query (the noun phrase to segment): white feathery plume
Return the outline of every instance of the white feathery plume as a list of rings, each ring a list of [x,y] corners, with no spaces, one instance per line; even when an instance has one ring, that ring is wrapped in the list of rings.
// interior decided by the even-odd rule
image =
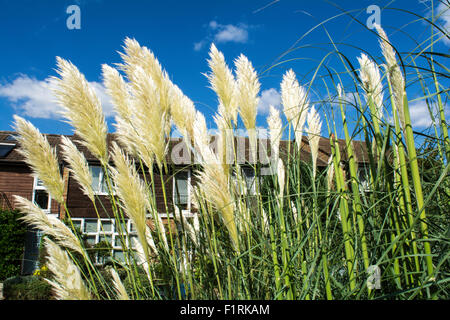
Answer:
[[[267,121],[269,128],[269,132],[271,147],[271,155],[272,159],[279,159],[279,147],[283,129],[282,127],[282,123],[279,112],[274,106],[270,105],[270,111],[268,116]]]
[[[317,161],[319,145],[321,129],[322,122],[321,122],[319,114],[318,114],[315,109],[313,105],[307,117],[308,125],[308,139],[312,157],[313,167],[313,176],[315,179],[317,167]]]
[[[360,65],[360,69],[359,72],[361,80],[363,84],[363,88],[365,92],[365,99],[368,104],[371,99],[376,110],[376,116],[381,120],[383,113],[383,96],[381,79],[379,69],[375,62],[373,61],[364,54],[357,58]]]
[[[300,86],[292,69],[286,72],[281,83],[281,97],[285,115],[288,121],[293,125],[296,143],[299,151],[300,150],[303,133],[303,129],[308,111],[309,107],[309,103],[306,90],[301,86]]]
[[[374,23],[374,27],[375,27],[380,37],[380,44],[382,51],[384,57],[389,71],[389,75],[391,82],[393,90],[396,107],[402,124],[403,128],[405,128],[405,123],[404,110],[403,99],[405,92],[405,81],[397,61],[395,51],[393,47],[390,43],[388,38],[384,30],[378,24]]]
[[[61,142],[62,154],[64,159],[68,164],[69,170],[72,174],[74,178],[80,186],[83,193],[89,197],[92,202],[95,202],[95,198],[94,193],[92,186],[92,176],[89,170],[89,166],[83,153],[80,152],[76,146],[70,139],[65,136],[61,136]]]
[[[225,225],[228,230],[233,243],[237,249],[238,237],[236,225],[234,218],[235,204],[229,188],[229,172],[225,172],[223,164],[219,160],[218,156],[212,151],[208,143],[206,124],[203,115],[198,111],[194,126],[196,129],[194,139],[196,148],[201,156],[200,162],[202,170],[197,171],[196,177],[199,181],[198,188],[199,192],[205,200],[212,204],[215,209],[220,212]]]
[[[147,47],[141,45],[134,39],[126,38],[124,47],[125,53],[120,53],[121,56],[124,63],[118,66],[126,73],[132,87],[136,87],[139,82],[139,76],[136,72],[137,69],[143,69],[144,73],[154,82],[158,92],[161,107],[167,116],[170,114],[170,93],[171,83],[168,76],[155,56]]]
[[[133,111],[131,108],[131,102],[130,87],[128,83],[124,80],[122,76],[117,69],[111,67],[106,64],[102,64],[102,69],[103,83],[105,87],[107,92],[110,96],[115,110],[118,115],[122,118],[130,121]]]
[[[137,230],[138,236],[141,243],[147,243],[147,236],[146,232],[147,228],[146,220],[146,213],[150,210],[148,198],[144,184],[136,170],[134,162],[129,160],[127,156],[122,152],[116,143],[113,143],[112,148],[112,158],[114,162],[114,167],[110,167],[111,172],[115,187],[116,193],[126,214],[130,217]]]
[[[159,89],[154,81],[145,73],[144,69],[138,66],[134,71],[134,76],[132,93],[134,97],[134,103],[136,115],[135,122],[136,128],[147,144],[154,155],[159,166],[165,161],[165,157],[167,150],[166,132],[167,130],[167,113],[161,102],[160,98]]]
[[[259,98],[260,84],[258,78],[258,76],[251,63],[242,53],[235,61],[237,88],[237,99],[239,108],[239,112],[249,135],[250,148],[252,157],[252,161],[256,161],[257,145],[256,125],[257,109]]]
[[[46,279],[52,286],[57,299],[60,300],[89,300],[92,298],[82,278],[79,270],[77,267],[69,257],[68,254],[52,241],[47,238],[45,240],[45,247],[48,255],[47,258],[47,264],[49,271],[53,274],[53,279],[51,280]]]
[[[218,156],[221,163],[223,167],[223,172],[228,176],[230,171],[229,166],[233,161],[233,144],[234,142],[232,129],[229,129],[227,123],[226,119],[219,113],[214,116],[214,119],[218,129],[217,142],[218,152]]]
[[[131,239],[132,243],[132,247],[133,247],[135,251],[134,250],[137,265],[142,267],[146,273],[147,277],[149,281],[152,281],[150,266],[146,258],[143,247],[140,241],[139,241],[134,238]],[[156,249],[155,247],[155,251],[157,252]],[[148,233],[150,233],[149,230]]]
[[[142,159],[143,163],[149,168],[153,168],[154,159],[154,155],[147,142],[143,135],[139,132],[133,122],[135,123],[138,122],[133,112],[133,119],[135,120],[129,121],[124,119],[119,116],[115,117],[116,136],[119,143],[126,149],[128,153],[138,158]],[[138,123],[143,123],[141,121]]]
[[[103,113],[100,100],[92,87],[85,78],[73,64],[61,58],[57,57],[58,74],[61,78],[52,77],[53,84],[55,85],[54,92],[58,102],[63,108],[63,115],[67,118],[69,123],[75,128],[75,131],[82,139],[81,143],[87,147],[92,154],[100,160],[105,166],[108,162],[106,136],[107,138],[107,127]]]
[[[75,251],[86,257],[86,253],[82,246],[80,241],[62,221],[55,217],[47,214],[35,204],[25,198],[18,196],[14,196],[16,207],[26,215],[20,219],[40,230],[45,234],[54,238],[58,243],[60,245]]]
[[[109,268],[110,273],[112,277],[113,283],[114,288],[117,294],[118,299],[121,300],[130,300],[130,299],[122,282],[117,272],[114,268]]]
[[[196,110],[193,102],[186,96],[183,93],[177,85],[173,85],[171,89],[171,95],[172,99],[171,108],[171,113],[172,119],[175,124],[182,135],[183,135],[184,139],[188,145],[191,145],[191,141],[194,136],[194,123],[196,115]]]
[[[197,154],[201,156],[201,161],[206,162],[213,161],[215,160],[211,150],[209,146],[210,137],[209,137],[205,119],[203,115],[200,111],[196,111],[196,116],[194,122],[194,146]]]
[[[134,115],[132,125],[138,133],[136,135],[142,137],[138,140],[143,140],[148,147],[155,155],[158,165],[161,166],[167,152],[168,142],[166,138],[170,135],[171,125],[171,106],[173,102],[172,94],[172,89],[173,85],[169,78],[167,72],[163,70],[159,62],[151,51],[144,46],[140,46],[136,40],[127,38],[124,47],[125,53],[120,53],[124,63],[118,66],[126,73],[129,80],[130,93],[133,98],[131,103]],[[136,145],[140,148],[141,153],[148,154],[141,142]]]
[[[117,139],[124,148],[133,156],[140,157],[149,169],[153,164],[153,154],[145,141],[139,132],[135,125],[138,112],[137,113],[131,92],[131,86],[127,83],[116,69],[105,64],[102,66],[103,74],[104,84],[107,89],[107,93],[111,96],[115,111],[116,111],[115,123]]]
[[[34,175],[40,179],[52,197],[54,199],[61,204],[64,203],[64,181],[61,176],[60,173],[58,161],[55,150],[50,145],[46,137],[39,132],[40,131],[28,121],[14,114],[15,125],[15,129],[18,133],[17,139],[20,144],[19,153],[25,157],[25,162],[32,168]]]
[[[219,101],[219,105],[223,105],[224,109],[224,113],[223,115],[227,122],[230,123],[232,119],[236,125],[237,123],[238,103],[236,94],[237,88],[237,83],[231,71],[228,67],[225,61],[224,55],[218,50],[213,43],[210,48],[208,63],[211,70],[211,72],[205,75],[209,81],[212,89],[216,92]]]

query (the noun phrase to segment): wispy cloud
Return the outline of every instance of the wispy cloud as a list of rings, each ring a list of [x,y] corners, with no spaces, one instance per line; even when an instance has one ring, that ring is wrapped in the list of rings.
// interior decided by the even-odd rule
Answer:
[[[422,4],[426,7],[426,17],[431,20],[433,12],[433,19],[439,27],[448,34],[450,33],[450,4],[446,1],[439,1],[439,3],[436,7],[438,1],[424,0],[417,1]],[[441,39],[442,43],[446,45],[446,46],[450,46],[450,39],[441,33],[437,34]],[[432,3],[434,6],[434,10],[432,10]],[[426,25],[429,25],[425,22],[422,22]]]
[[[427,128],[433,124],[428,107],[425,100],[420,100],[409,103],[411,118],[411,122],[413,127],[422,128]],[[439,123],[439,118],[436,103],[432,103],[431,107],[432,113],[438,125]],[[450,115],[450,109],[445,104],[444,107],[445,116],[447,119]]]
[[[247,43],[249,35],[248,31],[250,26],[246,24],[242,23],[235,24],[221,24],[214,20],[212,20],[209,24],[205,26],[207,30],[208,34],[206,37],[198,42],[194,43],[194,50],[199,51],[205,47],[209,42],[213,41],[217,43],[227,43],[231,42],[238,43]]]
[[[447,3],[442,2],[437,6],[435,15],[442,24],[443,28],[447,33],[447,34],[450,33],[450,7]],[[442,39],[444,43],[448,46],[450,46],[450,41],[447,37],[443,37]]]
[[[56,104],[52,90],[52,86],[50,78],[43,80],[38,80],[27,75],[20,75],[10,83],[0,84],[0,98],[7,99],[19,114],[35,118],[57,119],[61,118],[60,112],[62,108]],[[104,113],[106,117],[114,115],[113,106],[104,86],[98,82],[90,82],[102,103]]]
[[[261,93],[259,102],[258,107],[258,113],[261,114],[268,114],[269,112],[270,105],[272,105],[276,108],[281,108],[281,96],[279,92],[274,88],[269,88],[271,89],[263,90]]]

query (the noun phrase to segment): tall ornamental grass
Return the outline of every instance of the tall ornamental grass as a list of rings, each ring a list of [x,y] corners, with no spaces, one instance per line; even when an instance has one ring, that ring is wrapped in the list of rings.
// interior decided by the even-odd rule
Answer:
[[[449,155],[450,146],[444,109],[449,89],[438,81],[446,81],[450,74],[441,59],[448,59],[448,55],[432,51],[438,32],[431,23],[430,45],[420,44],[410,53],[400,53],[381,26],[376,25],[382,57],[375,59],[365,51],[356,57],[344,56],[330,38],[332,49],[319,63],[310,81],[301,83],[294,69],[287,70],[280,81],[282,109],[271,107],[267,121],[270,155],[269,168],[260,159],[249,163],[255,173],[254,181],[245,178],[234,139],[241,119],[249,136],[251,160],[267,151],[257,142],[256,119],[261,77],[243,54],[228,66],[223,54],[213,44],[210,48],[206,78],[217,97],[218,107],[214,120],[217,126],[216,149],[212,149],[205,117],[172,81],[153,53],[133,39],[126,38],[118,67],[103,66],[103,80],[116,109],[116,142],[109,146],[106,140],[107,127],[99,99],[85,78],[73,64],[61,58],[57,59],[58,77],[53,78],[56,97],[68,122],[73,125],[81,143],[99,160],[104,170],[109,197],[125,254],[124,262],[113,260],[107,272],[99,269],[74,226],[64,196],[64,186],[56,154],[42,134],[29,122],[17,116],[15,120],[22,152],[35,175],[40,178],[52,196],[65,210],[66,224],[45,214],[38,206],[18,196],[17,205],[27,214],[25,220],[44,231],[50,282],[58,299],[446,299],[449,295],[449,214],[450,196]],[[164,176],[176,174],[177,169],[167,159],[171,132],[176,128],[183,134],[183,140],[198,162],[191,166],[195,182],[191,198],[195,216],[185,216],[179,208],[172,206]],[[410,83],[420,83],[426,102],[437,100],[438,119],[434,118],[433,135],[415,133],[411,120],[411,100],[406,91]],[[103,209],[98,207],[86,159],[69,139],[62,138],[62,155],[81,190],[92,202],[99,218]],[[171,214],[172,223],[166,224],[157,212],[156,186],[162,186],[165,211]],[[343,65],[339,72],[326,67],[324,61],[334,55]],[[317,102],[312,95],[318,82],[328,97]],[[132,239],[124,227],[130,218],[139,237]],[[322,147],[327,151],[327,159],[320,158]],[[349,100],[344,88],[351,91],[354,99]],[[326,77],[318,72],[326,68]],[[348,121],[356,114],[356,123]],[[328,163],[319,167],[319,161]]]

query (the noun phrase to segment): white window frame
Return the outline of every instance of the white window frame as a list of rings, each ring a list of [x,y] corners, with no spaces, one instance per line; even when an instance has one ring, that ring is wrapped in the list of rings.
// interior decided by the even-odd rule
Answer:
[[[93,191],[95,195],[101,195],[105,196],[110,194],[107,192],[101,191],[97,191],[102,189],[102,187],[104,176],[105,175],[103,167],[101,165],[97,165],[89,164],[89,169],[90,171],[92,167],[96,167],[102,169],[100,170],[99,179],[99,184],[96,191],[93,187]],[[90,172],[92,179],[93,177],[91,171]],[[114,192],[113,193],[114,195]]]
[[[116,245],[116,238],[120,241],[121,234],[116,230],[116,219],[102,218],[101,219],[95,218],[72,218],[71,220],[74,222],[80,222],[80,227],[82,234],[87,236],[94,237],[94,243],[91,245],[95,245],[99,243],[102,236],[110,236],[111,238],[112,256],[114,257],[114,252],[120,252],[124,253],[124,248],[120,245]],[[126,233],[130,236],[137,237],[137,231],[132,229],[132,223],[131,219],[127,219],[126,224]],[[87,220],[96,221],[97,225],[96,231],[86,232],[85,229],[85,225]],[[125,243],[125,247],[129,249],[135,249],[129,238],[124,234]],[[111,224],[111,230],[103,232],[101,223],[110,222]],[[102,264],[102,262],[98,261],[96,256],[95,264]]]
[[[192,192],[191,177],[191,170],[187,169],[183,169],[185,170],[180,170],[176,172],[173,176],[172,198],[174,206],[176,206],[175,192],[176,188],[176,174],[183,172],[187,172],[187,177],[188,183],[187,181],[188,187],[188,200],[187,209],[182,210],[181,214],[185,215],[186,217],[193,216],[191,212],[191,196]],[[159,215],[162,217],[166,217],[168,216],[172,218],[173,214],[168,215],[163,213]]]
[[[52,199],[50,194],[47,189],[44,185],[39,186],[38,183],[39,179],[36,177],[34,177],[33,184],[32,199],[32,203],[35,203],[35,191],[40,190],[47,192],[48,196],[48,204],[47,209],[41,209],[48,214],[51,214],[51,209]],[[56,216],[58,215],[56,214],[52,214]]]
[[[235,187],[240,193],[240,195],[249,196],[255,196],[259,195],[257,191],[256,190],[256,181],[257,177],[259,179],[256,175],[255,169],[253,167],[242,166],[240,169],[242,178],[245,185],[241,186],[238,182],[237,177],[234,171],[231,177]],[[251,169],[253,172],[253,182],[251,187],[250,190],[247,190],[248,186],[247,185],[247,181],[245,171],[246,170]],[[243,187],[246,189],[242,190],[242,188]]]

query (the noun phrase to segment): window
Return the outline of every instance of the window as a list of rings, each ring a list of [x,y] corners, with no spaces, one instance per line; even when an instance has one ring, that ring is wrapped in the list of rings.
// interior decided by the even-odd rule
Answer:
[[[358,169],[358,176],[360,188],[360,192],[366,192],[370,191],[370,182],[369,177],[370,175],[368,166],[360,165]]]
[[[43,182],[37,178],[35,178],[34,181],[33,188],[32,201],[37,205],[43,210],[48,213],[50,213],[51,205],[51,198],[47,190],[43,184]]]
[[[0,143],[0,157],[6,157],[9,153],[15,146],[15,144],[5,143]]]
[[[236,188],[241,195],[256,195],[256,182],[254,169],[250,167],[241,167],[241,175],[243,179],[243,183],[238,183],[235,173],[234,171],[232,177]]]
[[[127,220],[123,223],[116,220],[117,219],[74,218],[72,220],[73,224],[81,230],[86,237],[86,240],[89,245],[94,246],[100,242],[105,241],[111,245],[112,249],[111,256],[118,261],[124,262],[125,258],[124,249],[133,248],[133,243],[131,242],[133,238],[137,238],[137,234],[131,220]],[[106,262],[102,257],[96,257],[96,263],[99,264]]]
[[[9,141],[16,142],[17,140],[17,134],[11,134],[7,136],[5,140],[5,141]]]
[[[99,194],[107,194],[108,190],[106,180],[103,169],[101,166],[89,166],[89,168],[92,178],[92,186],[94,193]]]
[[[179,207],[183,211],[190,211],[190,171],[181,171],[176,173],[174,177],[173,198],[174,204]]]
[[[253,168],[242,168],[243,176],[245,180],[247,189],[249,195],[256,195],[256,184],[255,173]]]

